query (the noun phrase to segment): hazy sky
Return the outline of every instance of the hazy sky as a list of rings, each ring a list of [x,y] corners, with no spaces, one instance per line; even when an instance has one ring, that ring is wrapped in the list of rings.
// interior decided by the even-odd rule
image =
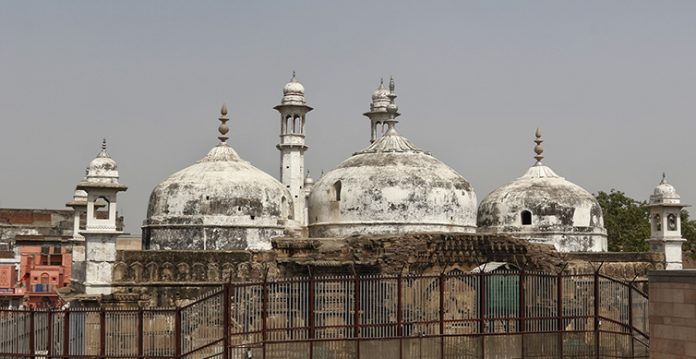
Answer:
[[[546,163],[561,175],[592,192],[616,188],[639,200],[647,199],[664,170],[686,203],[696,203],[696,141],[696,1],[436,1],[391,2],[219,1],[0,1],[0,207],[62,208],[106,136],[111,156],[118,162],[122,182],[130,187],[118,200],[129,231],[138,234],[152,188],[170,174],[197,161],[216,143],[219,107],[225,101],[230,109],[230,142],[243,158],[278,178],[279,156],[277,149],[280,116],[272,108],[280,102],[283,87],[295,69],[305,87],[308,103],[316,109],[308,115],[306,165],[315,177],[369,144],[369,120],[362,116],[381,77],[395,75],[400,113],[399,132],[461,173],[472,183],[480,201],[493,189],[523,174],[533,162],[533,134],[536,127],[543,128]]]

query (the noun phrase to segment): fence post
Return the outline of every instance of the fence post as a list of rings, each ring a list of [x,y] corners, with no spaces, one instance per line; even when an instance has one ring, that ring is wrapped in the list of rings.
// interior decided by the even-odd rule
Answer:
[[[445,280],[444,273],[444,269],[439,276],[439,323],[440,345],[440,358],[444,358],[444,336],[445,332],[444,327],[444,299],[445,291],[444,284]]]
[[[356,358],[359,359],[360,357],[360,322],[359,324],[360,317],[359,313],[360,307],[360,280],[356,272],[354,272],[354,278],[353,282],[354,288],[354,298],[353,302],[354,306],[353,331],[353,336],[356,341]]]
[[[30,354],[30,358],[34,359],[35,357],[35,313],[33,307],[29,307],[29,341],[28,339],[29,344],[28,353]]]
[[[633,286],[629,283],[627,286],[628,292],[628,322],[630,337],[630,356],[634,358],[634,338],[633,315],[633,299],[632,290]]]
[[[181,310],[178,306],[175,311],[175,358],[181,358],[182,348],[182,325]]]
[[[266,357],[266,343],[268,339],[267,330],[268,306],[268,290],[267,273],[265,273],[263,277],[262,288],[262,358],[265,359]]]
[[[312,273],[310,271],[309,280],[309,316],[309,335],[310,343],[309,350],[310,352],[309,359],[313,359],[313,355],[315,332],[315,283],[314,278]]]
[[[230,315],[231,297],[230,283],[225,283],[223,289],[223,308],[222,312],[223,316],[223,359],[229,359],[230,341],[229,335],[230,333]]]
[[[403,310],[402,305],[403,305],[402,300],[403,293],[402,282],[402,273],[399,273],[397,280],[398,280],[397,287],[397,334],[399,338],[399,359],[403,359],[403,313],[402,315]]]
[[[70,333],[70,309],[65,307],[63,318],[63,344],[62,353],[64,357],[69,357],[70,353],[69,347]]]
[[[485,273],[482,271],[477,274],[479,279],[479,311],[480,329],[479,327],[481,342],[481,358],[485,358],[485,341],[486,325],[485,321],[486,315],[486,280]]]
[[[49,357],[54,354],[53,351],[53,317],[51,308],[49,308],[47,312],[47,324],[48,328],[47,339],[47,352]]]
[[[521,334],[521,357],[524,359],[526,350],[525,346],[526,346],[525,336],[526,328],[526,299],[525,295],[526,283],[526,274],[523,268],[519,273],[519,277],[518,284],[519,288],[518,313],[519,318],[518,325],[518,330]]]
[[[600,324],[599,315],[600,301],[599,278],[599,271],[597,270],[594,274],[594,328],[595,350],[595,357],[598,359],[600,358],[600,335],[599,328]]]
[[[565,327],[563,321],[563,286],[562,271],[559,271],[557,278],[557,320],[558,340],[559,356],[561,359],[564,357],[563,338],[565,331]]]
[[[144,311],[142,307],[139,307],[137,314],[137,354],[139,359],[144,357]]]
[[[99,321],[100,319],[100,328],[99,326],[100,334],[99,332],[100,340],[100,358],[105,358],[106,354],[106,314],[104,307],[101,307],[100,310]]]

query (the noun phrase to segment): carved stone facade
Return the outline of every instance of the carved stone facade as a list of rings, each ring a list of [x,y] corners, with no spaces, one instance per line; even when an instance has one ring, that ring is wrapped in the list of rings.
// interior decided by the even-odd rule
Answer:
[[[467,272],[487,262],[508,262],[527,271],[591,273],[601,267],[601,273],[628,280],[643,279],[648,270],[662,269],[663,257],[657,253],[571,253],[559,253],[550,245],[533,244],[504,235],[486,235],[441,233],[394,236],[358,236],[341,239],[301,239],[291,238],[274,240],[272,251],[119,251],[113,270],[114,296],[109,300],[123,304],[129,300],[143,306],[165,306],[185,304],[224,282],[260,281],[264,278],[286,278],[304,276],[371,274],[435,274],[456,271]],[[128,295],[128,300],[118,299],[119,295]]]

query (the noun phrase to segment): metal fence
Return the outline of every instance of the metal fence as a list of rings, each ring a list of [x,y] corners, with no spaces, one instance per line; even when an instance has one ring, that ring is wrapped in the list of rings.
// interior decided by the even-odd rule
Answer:
[[[141,309],[0,310],[0,357],[49,358],[379,358],[648,358],[648,297],[631,285],[599,274],[575,275],[515,272],[473,273],[454,272],[435,276],[363,276],[300,278],[224,284],[219,290],[181,308]]]

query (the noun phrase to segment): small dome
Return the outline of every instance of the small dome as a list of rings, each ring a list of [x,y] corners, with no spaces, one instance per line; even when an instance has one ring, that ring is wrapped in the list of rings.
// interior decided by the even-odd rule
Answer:
[[[283,93],[285,96],[290,95],[304,95],[304,88],[302,84],[300,83],[293,77],[293,79],[285,85],[283,89]]]
[[[475,232],[476,197],[472,187],[461,175],[431,155],[417,148],[405,138],[398,135],[395,130],[390,131],[367,148],[344,161],[335,169],[325,174],[315,184],[309,196],[309,227],[310,237],[341,237],[356,234],[374,234],[420,232]]]
[[[80,189],[76,189],[74,193],[73,200],[78,201],[82,200],[85,201],[87,200],[88,195],[86,191]]]
[[[102,148],[97,157],[90,162],[86,169],[86,176],[84,180],[85,182],[96,183],[117,183],[119,176],[117,165],[115,161],[111,158],[106,149],[106,140],[104,139],[102,144]]]
[[[290,82],[285,85],[283,89],[283,97],[281,101],[281,105],[306,105],[306,101],[304,95],[304,89],[303,85],[296,80],[295,74],[293,71],[293,76]]]
[[[146,246],[151,249],[270,249],[270,238],[283,235],[293,203],[289,192],[279,181],[240,158],[233,148],[224,141],[210,150],[206,156],[196,163],[171,175],[155,187],[150,197],[144,229]],[[220,120],[224,123],[228,120],[223,112]],[[226,139],[224,133],[221,138]]]
[[[650,204],[680,204],[680,195],[676,191],[675,187],[667,182],[665,174],[664,173],[661,182],[655,187],[653,195],[650,196]]]
[[[560,251],[607,251],[606,232],[603,226],[603,217],[602,210],[598,202],[591,193],[558,175],[550,168],[541,163],[543,149],[540,133],[538,129],[535,149],[537,162],[521,177],[496,189],[479,203],[477,222],[480,233],[508,233],[516,237],[536,242],[552,244]]]
[[[312,185],[313,185],[315,181],[310,177],[308,175],[306,178],[305,176],[304,184],[305,186]]]
[[[389,101],[389,92],[384,86],[383,81],[382,81],[377,89],[373,92],[372,97],[373,102],[380,100],[384,100]]]

